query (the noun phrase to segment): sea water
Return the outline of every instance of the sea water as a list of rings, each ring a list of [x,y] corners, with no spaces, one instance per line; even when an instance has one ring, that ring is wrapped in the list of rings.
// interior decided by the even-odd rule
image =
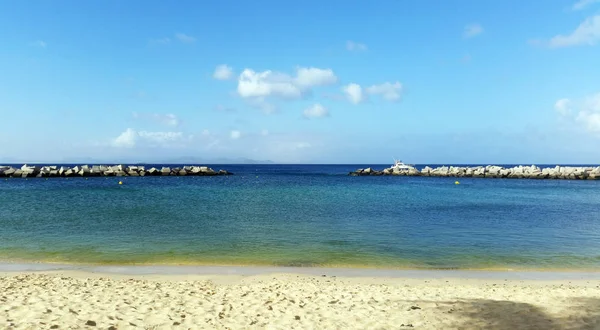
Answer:
[[[350,177],[348,172],[367,165],[212,165],[214,169],[227,169],[236,175],[209,177],[125,177],[0,179],[0,261],[127,265],[135,264],[248,265],[446,269],[600,269],[600,181],[459,178],[460,184],[455,184],[456,178],[410,177]]]

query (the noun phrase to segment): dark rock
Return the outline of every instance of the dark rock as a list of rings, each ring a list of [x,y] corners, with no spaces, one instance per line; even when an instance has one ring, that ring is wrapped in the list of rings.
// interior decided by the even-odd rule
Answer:
[[[91,320],[88,320],[85,324],[85,325],[90,326],[96,326],[96,322]]]

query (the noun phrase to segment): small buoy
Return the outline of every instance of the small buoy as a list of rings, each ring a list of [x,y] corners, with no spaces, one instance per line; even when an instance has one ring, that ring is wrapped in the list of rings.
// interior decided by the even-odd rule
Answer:
[[[455,185],[457,185],[461,183],[459,181],[455,181]]]
[[[118,184],[121,185],[124,183],[121,181],[119,181]]]

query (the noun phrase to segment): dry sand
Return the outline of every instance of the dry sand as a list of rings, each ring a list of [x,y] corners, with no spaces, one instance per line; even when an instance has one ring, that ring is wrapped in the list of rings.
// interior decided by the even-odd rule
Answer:
[[[449,279],[349,278],[281,274],[246,276],[143,276],[107,275],[70,271],[66,272],[22,273],[0,273],[0,329],[134,329],[376,329],[600,329],[600,280],[562,281],[544,281]]]

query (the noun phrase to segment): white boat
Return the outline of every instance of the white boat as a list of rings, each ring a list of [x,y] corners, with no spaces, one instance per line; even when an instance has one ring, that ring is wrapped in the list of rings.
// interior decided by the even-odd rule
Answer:
[[[391,168],[392,170],[403,171],[408,171],[416,168],[412,165],[409,165],[404,163],[400,160],[394,160],[394,164]]]

